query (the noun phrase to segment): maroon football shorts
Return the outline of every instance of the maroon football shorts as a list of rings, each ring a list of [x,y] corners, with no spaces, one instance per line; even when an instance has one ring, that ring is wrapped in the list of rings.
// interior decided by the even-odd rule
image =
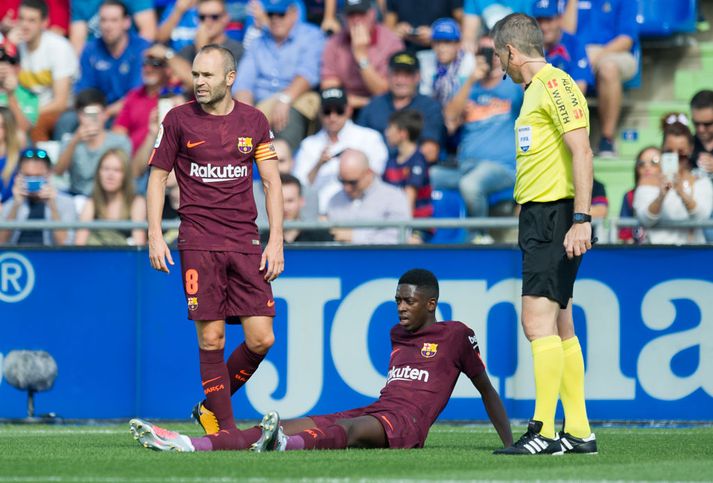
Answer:
[[[189,319],[200,321],[225,320],[229,323],[240,323],[237,317],[260,316],[275,316],[273,293],[270,284],[264,280],[263,275],[259,270],[261,255],[227,251],[223,252],[214,251],[182,250],[180,252],[183,286],[187,302]]]
[[[345,419],[350,419],[367,415],[374,417],[378,420],[384,429],[389,444],[389,448],[396,449],[423,448],[427,434],[422,435],[414,418],[405,413],[372,406],[353,409],[326,415],[313,416],[309,416],[317,427],[323,427],[335,424],[340,420]]]

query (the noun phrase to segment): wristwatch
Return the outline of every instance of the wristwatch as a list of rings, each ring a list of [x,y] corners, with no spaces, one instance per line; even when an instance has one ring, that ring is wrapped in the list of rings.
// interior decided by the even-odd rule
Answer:
[[[368,68],[370,64],[368,58],[365,57],[358,60],[358,65],[361,70]]]
[[[590,222],[590,224],[592,219],[591,215],[584,213],[574,213],[573,216],[573,223],[577,224],[579,223],[583,223]]]
[[[289,105],[292,103],[292,97],[288,94],[284,92],[282,92],[278,94],[277,98],[278,102]]]

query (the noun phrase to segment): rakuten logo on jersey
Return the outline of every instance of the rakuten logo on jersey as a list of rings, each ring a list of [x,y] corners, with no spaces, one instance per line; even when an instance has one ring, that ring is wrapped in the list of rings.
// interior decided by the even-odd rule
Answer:
[[[429,371],[417,369],[409,366],[403,367],[393,367],[389,370],[386,384],[395,381],[419,381],[428,382],[429,376]]]
[[[238,166],[229,165],[223,166],[215,166],[210,163],[204,166],[202,166],[192,162],[190,166],[190,176],[201,178],[204,183],[211,183],[229,181],[248,176],[248,170],[246,165]]]

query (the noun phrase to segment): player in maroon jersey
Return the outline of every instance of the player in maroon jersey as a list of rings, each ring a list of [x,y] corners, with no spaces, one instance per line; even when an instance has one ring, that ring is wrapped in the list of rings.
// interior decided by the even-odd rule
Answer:
[[[233,448],[242,444],[242,437],[235,425],[230,398],[252,375],[273,343],[274,301],[270,284],[283,271],[282,196],[277,160],[267,119],[259,110],[231,99],[231,88],[236,76],[235,60],[229,50],[216,45],[207,45],[198,52],[192,66],[195,100],[171,109],[162,122],[149,163],[151,170],[148,187],[149,259],[154,269],[168,273],[168,266],[174,263],[169,249],[162,236],[161,225],[166,180],[171,170],[175,172],[180,190],[180,226],[178,239],[183,283],[189,318],[195,322],[199,348],[200,370],[205,399],[193,409],[208,433],[214,433],[209,441],[213,449]],[[263,252],[255,222],[256,208],[252,188],[252,168],[255,160],[265,189],[270,232],[269,240]],[[242,324],[246,340],[230,356],[226,364],[224,356],[226,322]]]
[[[430,271],[415,268],[407,272],[400,278],[395,297],[400,323],[391,329],[392,350],[387,381],[377,401],[368,406],[328,415],[312,416],[280,423],[279,415],[273,411],[266,415],[259,426],[243,431],[245,441],[256,441],[251,446],[253,451],[362,448],[422,448],[430,428],[447,403],[461,372],[468,376],[480,394],[491,421],[505,446],[512,445],[512,435],[508,418],[499,396],[491,384],[480,356],[478,344],[473,331],[461,322],[437,322],[435,316],[438,294],[438,281]],[[144,446],[162,450],[194,451],[203,448],[202,438],[192,438],[160,428],[140,420],[133,420],[131,428],[135,436]]]

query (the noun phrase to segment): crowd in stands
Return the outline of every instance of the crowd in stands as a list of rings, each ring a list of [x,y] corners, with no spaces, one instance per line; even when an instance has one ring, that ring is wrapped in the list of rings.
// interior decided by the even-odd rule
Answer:
[[[511,200],[515,176],[514,124],[522,103],[524,87],[505,77],[488,32],[499,19],[515,11],[535,16],[543,33],[547,61],[571,74],[580,89],[596,102],[601,135],[595,151],[601,157],[613,156],[625,83],[639,71],[636,1],[626,0],[4,0],[0,9],[0,220],[144,220],[148,161],[163,117],[170,108],[193,98],[191,63],[200,47],[216,43],[231,51],[239,63],[233,98],[261,109],[270,122],[280,160],[286,220],[402,220],[433,216],[432,191],[455,191],[464,199],[468,217],[488,217],[503,199]],[[675,113],[663,120],[663,143],[643,150],[636,159],[635,187],[623,197],[621,216],[639,218],[642,228],[621,230],[620,238],[627,243],[712,243],[713,231],[656,228],[660,220],[709,219],[713,206],[713,91],[705,90],[692,97],[690,113]],[[1,243],[76,244],[145,244],[145,231],[0,230]],[[286,241],[331,241],[361,243],[399,243],[398,230],[358,228],[316,232],[285,231]],[[605,187],[595,180],[592,215],[601,219],[608,215]],[[178,217],[178,186],[169,180],[164,218]],[[259,180],[255,182],[258,222],[265,219]],[[434,231],[414,231],[410,243],[428,242]],[[486,231],[469,233],[474,242],[493,242]],[[505,214],[512,215],[517,208],[509,200]],[[673,173],[664,161],[676,158]]]

